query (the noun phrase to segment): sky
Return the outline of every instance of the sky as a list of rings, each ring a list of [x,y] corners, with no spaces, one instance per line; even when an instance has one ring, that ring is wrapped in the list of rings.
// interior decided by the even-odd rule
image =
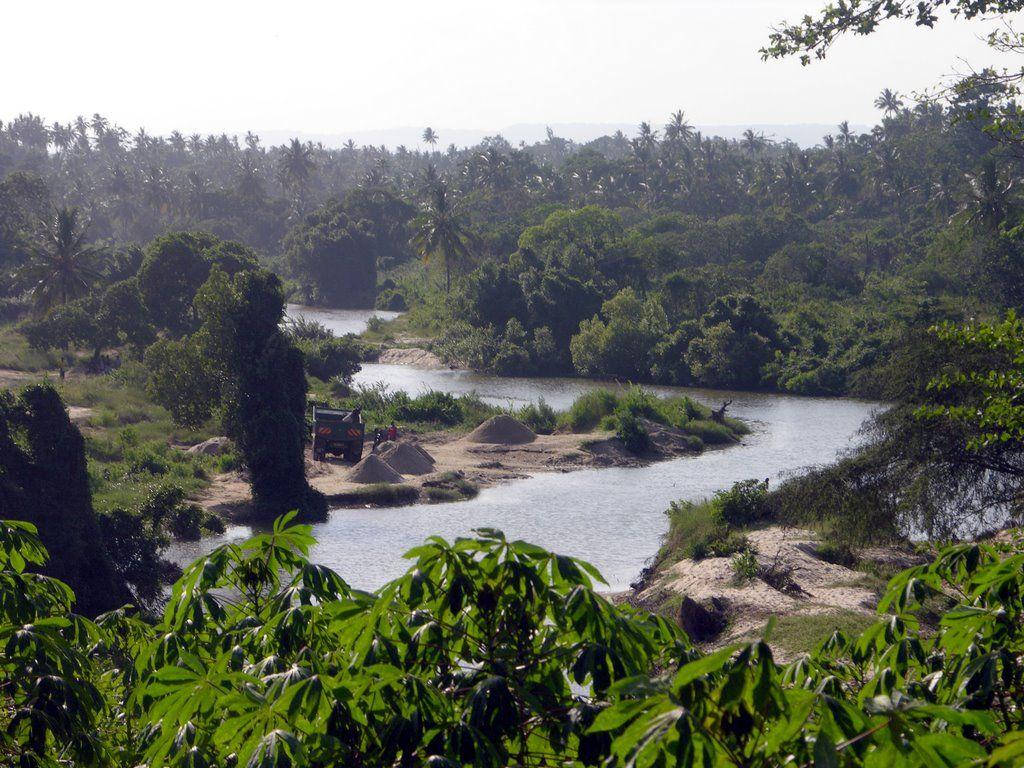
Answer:
[[[870,36],[840,40],[828,60],[803,68],[797,60],[762,62],[758,53],[772,25],[817,10],[825,0],[432,0],[289,0],[177,0],[173,3],[117,0],[24,2],[7,0],[0,11],[0,120],[28,111],[63,121],[98,111],[131,130],[144,125],[151,133],[276,131],[333,134],[425,125],[444,127],[492,130],[521,123],[664,123],[669,113],[681,107],[696,124],[874,123],[879,115],[871,103],[884,86],[909,94],[923,90],[956,71],[1001,61],[981,40],[992,23],[947,22],[927,31],[899,21]]]

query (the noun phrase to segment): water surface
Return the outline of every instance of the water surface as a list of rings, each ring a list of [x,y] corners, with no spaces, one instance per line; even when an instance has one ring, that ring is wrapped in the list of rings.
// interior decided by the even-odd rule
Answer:
[[[395,319],[403,313],[389,311],[369,309],[329,309],[303,306],[296,304],[288,304],[285,311],[289,317],[303,317],[315,320],[321,323],[336,335],[355,334],[360,334],[366,329],[369,318],[378,317],[387,320]]]
[[[803,468],[829,462],[855,445],[859,428],[877,405],[850,400],[651,386],[660,394],[683,393],[713,407],[730,399],[729,414],[744,419],[753,430],[739,445],[638,468],[604,468],[542,475],[485,489],[472,501],[443,504],[424,504],[394,509],[338,509],[313,531],[319,540],[311,556],[339,572],[353,586],[372,590],[409,567],[400,555],[434,533],[451,539],[482,526],[500,528],[510,537],[526,539],[547,548],[587,559],[599,568],[613,589],[625,589],[655,552],[668,525],[664,511],[674,499],[697,500],[747,477],[769,478],[772,483]],[[414,393],[431,389],[455,393],[475,392],[490,403],[517,406],[543,398],[556,409],[564,409],[582,392],[609,384],[590,380],[546,378],[512,379],[452,370],[424,370],[408,366],[369,364],[356,376],[357,383],[385,382],[389,387]],[[246,537],[250,529],[234,525],[225,536],[174,546],[172,557],[185,562],[222,542]],[[326,323],[327,313],[318,310],[313,317]]]

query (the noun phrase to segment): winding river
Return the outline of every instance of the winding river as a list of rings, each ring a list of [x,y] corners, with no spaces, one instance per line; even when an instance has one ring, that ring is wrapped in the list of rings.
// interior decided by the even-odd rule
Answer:
[[[342,509],[332,512],[330,520],[314,527],[318,542],[311,557],[331,567],[356,588],[372,589],[403,572],[408,564],[400,555],[434,533],[451,539],[482,526],[500,528],[511,538],[522,538],[556,551],[584,558],[598,567],[612,590],[625,589],[655,552],[668,525],[663,511],[676,499],[696,500],[748,477],[770,478],[772,483],[804,467],[829,462],[855,445],[861,425],[877,405],[853,400],[652,386],[658,393],[683,392],[710,406],[732,399],[729,413],[748,422],[753,430],[740,445],[636,468],[606,468],[546,474],[486,489],[472,501],[443,504],[425,504],[393,509]],[[608,386],[607,382],[551,378],[511,379],[462,371],[417,369],[407,366],[370,364],[355,377],[358,385],[384,381],[389,387],[414,393],[431,389],[456,393],[475,392],[486,401],[500,405],[518,405],[543,398],[556,409],[566,408],[581,391]],[[301,313],[330,325],[335,332],[359,332],[371,312],[326,312],[288,307],[291,314]],[[249,535],[248,527],[234,526],[223,536],[175,546],[171,554],[178,562],[187,561],[222,543]]]

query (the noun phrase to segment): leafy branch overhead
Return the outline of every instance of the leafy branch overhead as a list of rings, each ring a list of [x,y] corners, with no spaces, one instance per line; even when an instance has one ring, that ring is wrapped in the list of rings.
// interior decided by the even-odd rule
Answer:
[[[816,16],[806,15],[797,23],[780,25],[769,35],[769,44],[760,50],[764,59],[798,55],[803,64],[809,64],[812,58],[824,59],[836,39],[848,34],[865,35],[873,33],[881,24],[894,20],[912,21],[916,26],[933,27],[940,19],[940,14],[944,12],[953,17],[967,20],[992,15],[1013,13],[1024,9],[1024,3],[1019,0],[841,0],[826,6]]]

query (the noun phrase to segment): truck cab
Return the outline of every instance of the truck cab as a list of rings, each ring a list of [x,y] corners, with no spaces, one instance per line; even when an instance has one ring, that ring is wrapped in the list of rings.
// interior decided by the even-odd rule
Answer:
[[[354,463],[359,461],[363,451],[365,432],[365,426],[360,412],[344,410],[321,408],[314,405],[313,410],[312,426],[313,460],[323,461],[327,454],[340,455],[345,461]]]

